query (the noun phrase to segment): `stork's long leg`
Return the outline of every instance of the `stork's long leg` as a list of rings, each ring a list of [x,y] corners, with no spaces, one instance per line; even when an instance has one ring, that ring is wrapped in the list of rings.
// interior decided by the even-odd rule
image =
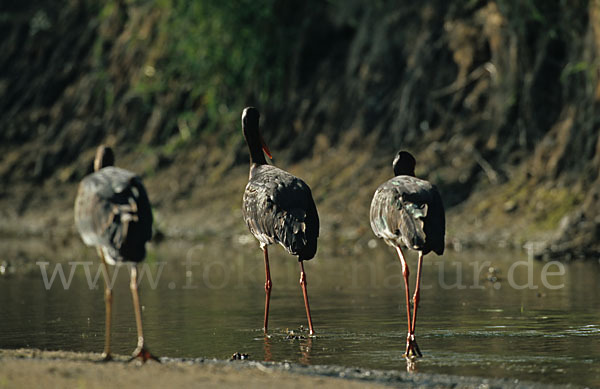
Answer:
[[[302,287],[305,305],[308,320],[310,335],[314,335],[314,330],[310,311],[309,300],[308,302],[307,285],[306,276],[303,265],[303,261],[301,259],[299,262],[301,271],[300,278],[300,283]]]
[[[269,263],[267,246],[264,246],[263,248],[265,267],[266,277],[265,288],[266,296],[265,301],[264,324],[263,328],[266,335],[268,328],[268,319],[269,311],[270,297],[272,286]]]
[[[415,356],[422,356],[416,341],[415,340],[414,323],[413,325],[411,321],[410,306],[410,291],[408,283],[408,277],[410,273],[404,255],[400,246],[396,246],[396,250],[400,259],[400,263],[402,264],[402,274],[404,277],[404,286],[406,290],[406,314],[408,322],[408,333],[406,336],[406,351],[405,356],[410,358],[411,354]],[[421,268],[421,264],[419,261],[419,266],[417,270],[418,276],[420,276]],[[419,290],[419,284],[416,285],[416,290]],[[412,317],[416,320],[416,315]],[[415,291],[415,295],[417,294]]]
[[[112,306],[112,290],[110,286],[109,279],[109,273],[108,266],[104,257],[102,250],[98,247],[98,252],[101,258],[103,267],[105,271],[104,273],[105,289],[105,297],[104,295],[105,303],[105,342],[104,351],[102,355],[104,361],[108,361],[112,360],[111,352],[110,348],[111,328]]]
[[[412,331],[411,318],[410,300],[409,279],[409,269],[401,249],[400,246],[395,246],[402,266],[402,271],[405,285],[406,303],[407,318],[408,328],[407,338],[406,353],[407,357],[409,355],[410,347],[410,341],[413,330]]]
[[[413,297],[413,303],[414,307],[412,321],[412,328],[411,339],[415,347],[414,350],[419,357],[423,356],[422,355],[417,344],[415,340],[415,335],[417,312],[420,299],[420,287],[421,275],[422,269],[423,255],[422,251],[419,251],[418,264],[416,280],[415,291]]]
[[[137,268],[135,264],[131,266],[131,278],[130,287],[132,295],[135,314],[138,338],[138,342],[137,346],[132,355],[130,361],[136,358],[140,357],[144,363],[149,359],[159,362],[161,362],[154,356],[145,348],[143,330],[141,312],[140,303],[138,294],[137,281]]]

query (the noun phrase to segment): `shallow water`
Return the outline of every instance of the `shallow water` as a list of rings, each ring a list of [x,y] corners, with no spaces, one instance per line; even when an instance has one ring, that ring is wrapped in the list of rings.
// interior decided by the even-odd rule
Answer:
[[[151,351],[159,356],[228,358],[235,352],[248,353],[253,360],[287,361],[308,364],[327,364],[382,369],[406,369],[406,363],[402,357],[406,334],[405,298],[400,266],[395,251],[379,242],[366,241],[347,250],[321,249],[316,259],[305,263],[311,307],[317,337],[311,338],[301,328],[306,322],[297,262],[277,246],[269,249],[273,284],[268,339],[262,335],[264,300],[264,266],[261,253],[253,240],[241,236],[197,244],[172,242],[150,247],[141,283],[145,335]],[[600,267],[596,261],[546,264],[528,259],[526,252],[501,251],[448,251],[442,258],[432,254],[425,257],[416,337],[424,357],[416,362],[416,372],[500,377],[547,382],[600,386]],[[43,258],[44,263],[10,267],[0,279],[0,348],[24,347],[102,352],[104,338],[104,310],[102,277],[97,280],[97,290],[93,284],[99,262],[93,249],[81,249],[70,259]],[[127,354],[135,348],[136,332],[126,266],[120,266],[114,280],[113,352]],[[67,284],[72,269],[73,277],[68,288],[58,274],[51,282],[58,265],[64,271]],[[412,289],[416,272],[416,255],[409,254]],[[287,339],[292,330],[300,339]]]

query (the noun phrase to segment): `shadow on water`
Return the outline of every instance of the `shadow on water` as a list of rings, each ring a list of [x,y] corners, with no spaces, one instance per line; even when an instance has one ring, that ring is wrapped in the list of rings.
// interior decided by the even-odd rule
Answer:
[[[403,283],[399,262],[392,249],[374,241],[351,255],[331,254],[331,250],[321,249],[315,260],[306,263],[309,294],[317,338],[308,338],[297,262],[279,248],[270,249],[273,286],[270,315],[270,337],[265,337],[261,331],[264,301],[264,267],[261,254],[253,240],[241,237],[234,242],[216,239],[209,243],[169,242],[150,248],[148,263],[142,271],[141,292],[146,337],[151,351],[160,356],[229,358],[234,352],[248,353],[253,360],[287,361],[308,364],[327,364],[382,369],[404,369],[406,364],[402,357],[406,333]],[[416,372],[502,377],[557,383],[600,385],[600,289],[598,285],[600,270],[596,262],[577,262],[566,265],[529,260],[526,253],[511,251],[448,252],[444,257],[426,256],[416,337],[425,357],[417,361]],[[0,276],[0,348],[24,347],[101,352],[104,338],[104,307],[101,278],[94,280],[100,265],[93,249],[85,249],[77,259],[35,264]],[[114,287],[113,352],[129,354],[135,348],[136,332],[126,266],[117,268]],[[416,258],[411,254],[408,264],[416,274]],[[64,271],[64,279],[56,272],[59,268]]]

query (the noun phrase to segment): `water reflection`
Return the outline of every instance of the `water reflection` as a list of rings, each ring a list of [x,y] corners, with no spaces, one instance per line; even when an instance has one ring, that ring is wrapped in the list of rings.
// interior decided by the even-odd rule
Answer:
[[[305,267],[310,283],[311,305],[317,337],[311,338],[301,326],[307,326],[296,262],[278,248],[271,250],[272,289],[269,337],[263,336],[264,270],[260,250],[216,240],[198,246],[183,242],[171,242],[151,248],[140,287],[146,336],[150,348],[160,356],[229,358],[234,352],[248,353],[253,360],[286,361],[308,364],[330,364],[382,369],[406,369],[402,355],[406,337],[403,282],[400,266],[393,252],[381,245],[365,249],[358,255],[336,255],[325,246]],[[576,262],[565,266],[529,261],[525,253],[508,251],[451,253],[441,258],[425,257],[417,334],[424,357],[411,366],[419,372],[505,377],[560,383],[600,386],[600,312],[599,268],[595,263]],[[102,352],[104,337],[104,306],[101,280],[94,282],[99,266],[93,250],[83,249],[67,255],[49,253],[46,258],[0,278],[0,347],[28,347]],[[116,271],[114,282],[113,348],[115,353],[128,354],[135,346],[135,320],[131,307],[126,267]],[[56,271],[58,262],[63,266],[64,280]],[[409,266],[415,267],[416,257],[409,256]]]
[[[264,356],[263,360],[267,362],[269,362],[273,361],[272,356],[270,340],[268,335],[265,335],[264,338]]]

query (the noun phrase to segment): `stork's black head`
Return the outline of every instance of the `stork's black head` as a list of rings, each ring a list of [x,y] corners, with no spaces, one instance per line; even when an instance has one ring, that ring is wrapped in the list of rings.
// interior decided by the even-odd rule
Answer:
[[[255,107],[245,107],[242,113],[242,128],[245,135],[250,131],[258,133],[260,113]]]
[[[100,145],[97,149],[94,161],[94,171],[98,171],[103,168],[109,166],[114,166],[114,154],[112,149],[108,146],[104,145]]]
[[[250,155],[251,163],[266,164],[266,161],[264,157],[263,150],[269,158],[272,158],[270,151],[263,139],[259,129],[259,123],[260,115],[258,110],[253,107],[246,107],[242,113],[242,130],[250,151]]]
[[[414,157],[410,153],[406,151],[399,151],[393,161],[392,165],[394,170],[394,174],[397,176],[402,175],[413,176],[415,175],[414,168],[415,170],[416,161]]]

